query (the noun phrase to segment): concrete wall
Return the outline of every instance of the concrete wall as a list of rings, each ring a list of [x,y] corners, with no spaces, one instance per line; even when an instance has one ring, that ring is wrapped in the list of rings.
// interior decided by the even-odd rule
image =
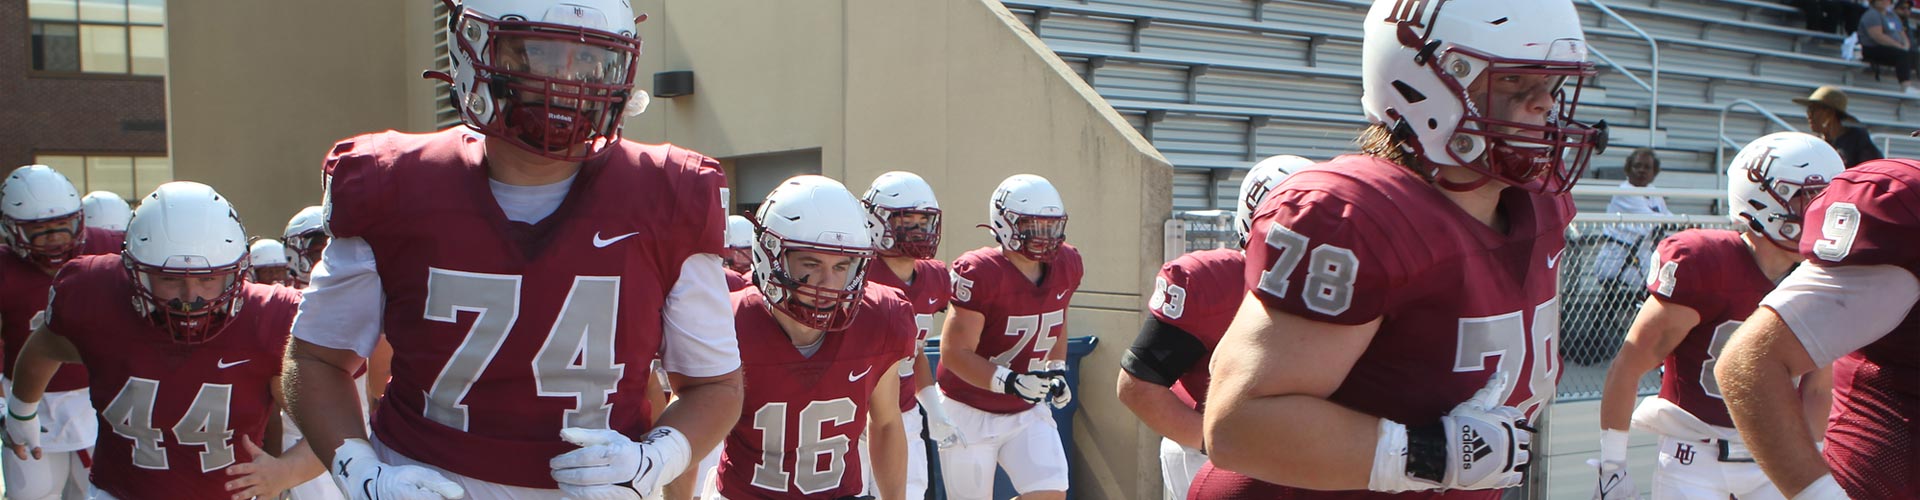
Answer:
[[[390,129],[431,130],[431,94],[435,84],[419,79],[420,71],[430,66],[432,37],[431,1],[345,0],[320,5],[296,2],[242,2],[191,0],[169,3],[170,82],[170,134],[176,179],[207,183],[232,199],[252,235],[278,237],[287,220],[301,208],[321,202],[320,160],[334,141],[360,133]]]

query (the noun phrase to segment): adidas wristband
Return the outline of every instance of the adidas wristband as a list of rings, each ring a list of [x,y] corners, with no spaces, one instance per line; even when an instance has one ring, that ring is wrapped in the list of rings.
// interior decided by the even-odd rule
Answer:
[[[7,417],[17,420],[27,420],[37,417],[37,409],[39,402],[27,402],[17,399],[14,392],[10,391],[5,397]]]

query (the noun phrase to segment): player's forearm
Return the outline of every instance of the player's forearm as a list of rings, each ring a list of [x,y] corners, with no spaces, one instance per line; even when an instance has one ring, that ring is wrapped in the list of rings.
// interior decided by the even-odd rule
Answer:
[[[916,391],[935,385],[935,377],[933,373],[933,368],[927,356],[923,353],[916,353],[916,358],[914,362],[914,373],[912,382]]]
[[[78,362],[77,356],[71,356],[71,345],[48,330],[41,329],[34,332],[22,347],[21,351],[11,369],[10,379],[13,386],[8,388],[8,394],[12,394],[14,399],[24,402],[39,402],[44,396],[44,391],[63,361],[70,362]],[[65,344],[66,349],[62,349],[60,344]]]
[[[966,382],[980,388],[991,390],[993,375],[997,368],[995,364],[971,350],[954,348],[942,346],[942,365]]]
[[[742,373],[738,370],[717,377],[691,378],[675,376],[674,398],[655,424],[673,427],[685,435],[692,451],[698,453],[713,449],[719,445],[734,424],[742,409],[744,393]]]
[[[699,467],[699,462],[694,462],[689,469],[663,488],[663,500],[693,500],[695,491],[700,486],[696,484],[698,471],[693,469]]]
[[[905,488],[907,472],[907,456],[906,437],[901,422],[897,419],[888,423],[877,423],[869,428],[869,451],[874,469],[874,474],[880,500],[906,499]]]
[[[1316,397],[1297,395],[1238,398],[1216,394],[1209,401],[1203,430],[1209,458],[1215,465],[1267,482],[1317,490],[1362,490],[1367,488],[1373,461],[1374,444],[1378,439],[1379,419]],[[1427,422],[1402,422],[1408,425],[1421,425]]]
[[[1202,414],[1188,407],[1169,388],[1138,380],[1123,370],[1118,376],[1117,387],[1117,396],[1137,417],[1151,429],[1183,446],[1197,450],[1202,448]]]
[[[1785,365],[1767,358],[1751,345],[1742,345],[1741,334],[1736,334],[1734,343],[1727,348],[1716,370],[1729,412],[1742,438],[1771,481],[1789,498],[1829,472],[1806,429],[1808,421],[1802,409],[1800,396],[1792,384],[1792,375]],[[1742,329],[1741,333],[1756,333]]]
[[[1832,373],[1831,366],[1814,371],[1803,377],[1797,387],[1802,408],[1802,412],[1809,434],[1817,444],[1823,440],[1832,406]]]
[[[1629,429],[1635,404],[1638,398],[1639,378],[1659,364],[1659,357],[1631,341],[1623,345],[1607,371],[1603,386],[1600,413],[1600,425],[1602,429],[1625,431]]]
[[[322,463],[331,461],[333,453],[346,439],[366,439],[367,435],[363,424],[366,420],[357,401],[360,395],[355,387],[350,369],[332,364],[313,356],[302,349],[304,342],[296,340],[283,376],[288,408],[311,450]]]
[[[326,473],[327,469],[307,440],[303,439],[284,452],[279,458],[294,466],[291,472],[293,477],[298,479],[297,483],[303,483]]]

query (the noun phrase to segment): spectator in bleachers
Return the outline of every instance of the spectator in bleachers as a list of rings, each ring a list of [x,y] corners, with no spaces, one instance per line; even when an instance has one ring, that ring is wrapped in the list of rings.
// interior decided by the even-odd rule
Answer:
[[[1647,260],[1655,243],[1653,224],[1608,224],[1603,232],[1607,240],[1597,254],[1594,269],[1603,284],[1639,287],[1646,275],[1641,264]],[[1627,179],[1619,187],[1626,188],[1648,188],[1660,172],[1660,161],[1651,148],[1638,148],[1628,156],[1623,170]],[[1607,211],[1612,214],[1648,214],[1671,215],[1663,196],[1647,195],[1616,195],[1611,198]]]
[[[1904,19],[1893,11],[1893,0],[1872,0],[1860,20],[1862,52],[1864,59],[1872,63],[1893,67],[1903,89],[1910,94],[1920,95],[1920,90],[1912,86],[1913,61],[1909,52],[1912,48],[1912,41]]]
[[[1832,33],[1839,29],[1841,34],[1851,34],[1858,30],[1859,23],[1861,16],[1868,8],[1858,0],[1790,0],[1788,3],[1799,9],[1804,16],[1806,29],[1823,33]]]
[[[1881,151],[1873,145],[1870,133],[1847,110],[1848,98],[1845,92],[1834,86],[1821,86],[1808,97],[1792,99],[1795,103],[1806,107],[1808,124],[1812,133],[1823,138],[1839,152],[1849,168],[1860,163],[1883,158]]]

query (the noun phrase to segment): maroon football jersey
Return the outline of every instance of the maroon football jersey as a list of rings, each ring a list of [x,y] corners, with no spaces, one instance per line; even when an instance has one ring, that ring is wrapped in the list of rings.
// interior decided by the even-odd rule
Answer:
[[[728,269],[723,269],[726,279],[729,292],[737,291],[752,286],[752,282],[751,278],[741,273]]]
[[[1517,189],[1504,190],[1499,203],[1510,229],[1503,233],[1475,220],[1426,181],[1404,167],[1372,156],[1343,156],[1291,176],[1257,209],[1246,257],[1245,285],[1270,309],[1321,322],[1356,325],[1382,319],[1372,341],[1328,400],[1346,407],[1413,426],[1430,424],[1486,385],[1496,369],[1508,374],[1508,392],[1499,400],[1532,416],[1554,394],[1560,369],[1555,346],[1559,320],[1556,268],[1565,245],[1563,234],[1575,211],[1570,196],[1533,194]],[[1236,473],[1208,469],[1195,481],[1190,498],[1377,498],[1391,495],[1368,491],[1323,492],[1294,489],[1235,479]],[[1501,496],[1497,490],[1412,493],[1401,498],[1492,499]]]
[[[54,278],[35,265],[17,256],[6,245],[0,245],[0,339],[4,344],[4,373],[10,376],[16,359],[32,332],[30,319],[47,306],[49,288]],[[122,249],[124,233],[105,229],[86,227],[80,252],[82,256],[117,253]],[[84,366],[77,364],[63,364],[45,389],[49,392],[62,392],[87,388],[87,374]]]
[[[1073,246],[1062,243],[1054,258],[1044,265],[1040,283],[1032,282],[1004,256],[999,246],[989,246],[967,252],[953,262],[951,273],[953,306],[983,313],[985,320],[975,352],[997,365],[1005,366],[1015,373],[1043,370],[1052,350],[1063,346],[1067,307],[1083,276],[1082,258]],[[1028,410],[1035,405],[1015,395],[1001,394],[973,385],[947,369],[944,360],[937,370],[937,382],[945,396],[980,410],[995,413],[1010,414]]]
[[[951,288],[949,272],[943,262],[933,259],[919,259],[914,262],[914,284],[908,285],[881,262],[876,262],[867,271],[868,282],[881,284],[904,292],[913,309],[916,328],[915,350],[908,355],[914,356],[921,351],[932,328],[935,314],[946,309],[950,298]],[[907,412],[917,407],[917,390],[915,386],[912,360],[908,362],[898,374],[901,378],[901,412]]]
[[[1920,498],[1920,453],[1913,447],[1920,430],[1920,361],[1920,306],[1916,306],[1895,329],[1849,356],[1851,372],[1849,381],[1835,381],[1835,412],[1826,435],[1825,457],[1837,480],[1852,498]],[[1838,175],[1809,208],[1805,224],[1808,233],[1801,238],[1801,250],[1811,264],[1826,266],[1883,265],[1900,266],[1920,278],[1920,161],[1901,159],[1866,162]]]
[[[1159,321],[1179,328],[1195,337],[1205,348],[1205,354],[1178,379],[1172,389],[1176,395],[1192,409],[1203,411],[1210,379],[1208,367],[1212,353],[1230,325],[1246,293],[1244,282],[1245,255],[1238,249],[1223,248],[1188,253],[1164,264],[1156,278],[1154,295],[1149,304],[1150,313]]]
[[[300,294],[291,288],[249,283],[235,300],[243,301],[238,314],[210,342],[190,346],[174,343],[166,331],[130,307],[135,290],[118,253],[85,257],[66,264],[54,281],[47,328],[71,341],[88,370],[92,403],[102,423],[93,454],[91,484],[119,498],[207,499],[229,497],[224,484],[234,478],[221,469],[250,459],[238,444],[243,435],[261,444],[267,421],[275,417],[270,381],[281,373],[282,361]]]
[[[1750,248],[1734,230],[1690,229],[1670,236],[1659,244],[1654,270],[1647,289],[1665,302],[1685,306],[1697,312],[1701,320],[1665,359],[1660,397],[1672,402],[1708,424],[1729,428],[1733,426],[1713,372],[1713,361],[1742,322],[1753,313],[1761,299],[1774,288],[1775,282],[1765,276]]]
[[[725,213],[719,194],[725,183],[715,161],[677,147],[620,142],[608,154],[583,164],[562,204],[537,225],[508,221],[489,190],[482,138],[462,127],[429,134],[375,133],[337,143],[327,160],[329,227],[335,238],[362,237],[373,250],[386,302],[383,331],[393,347],[392,380],[372,424],[376,437],[402,455],[463,475],[516,486],[554,489],[548,459],[576,448],[558,438],[562,427],[610,428],[639,439],[652,425],[644,389],[662,342],[662,306],[688,256],[721,252]]]
[[[826,333],[818,350],[811,357],[803,356],[772,316],[764,297],[756,287],[733,293],[732,297],[746,389],[741,417],[725,439],[718,475],[719,494],[731,499],[839,498],[862,493],[863,464],[854,446],[866,428],[870,397],[881,379],[892,375],[891,368],[914,348],[913,313],[901,291],[881,286],[868,286],[851,327],[843,331]]]

